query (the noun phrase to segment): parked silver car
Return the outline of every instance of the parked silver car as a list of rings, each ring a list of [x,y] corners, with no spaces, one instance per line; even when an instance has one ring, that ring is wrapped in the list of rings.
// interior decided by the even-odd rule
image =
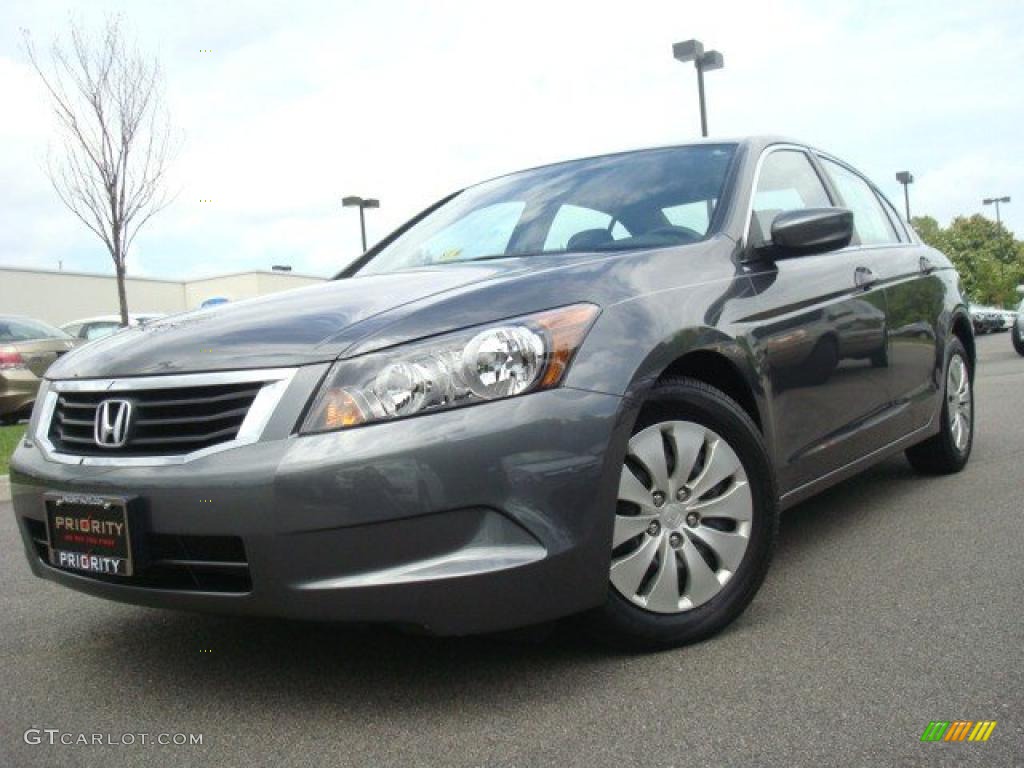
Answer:
[[[116,332],[122,328],[120,315],[104,315],[75,320],[61,326],[61,329],[70,335],[88,341],[104,338]],[[140,325],[164,317],[164,314],[154,313],[130,313],[128,317],[130,326]]]

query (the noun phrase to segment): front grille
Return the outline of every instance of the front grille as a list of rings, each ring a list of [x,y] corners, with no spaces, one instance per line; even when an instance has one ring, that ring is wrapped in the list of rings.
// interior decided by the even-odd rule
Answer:
[[[259,381],[239,383],[168,389],[142,389],[121,391],[63,392],[58,395],[49,431],[49,438],[56,452],[81,456],[158,456],[190,453],[235,439],[246,416],[262,385]],[[94,434],[97,406],[106,399],[124,399],[132,403],[132,415],[125,445],[119,448],[107,448],[96,445]]]
[[[149,553],[145,560],[137,564],[137,573],[130,577],[120,577],[59,568],[49,562],[49,548],[45,522],[25,517],[25,523],[37,555],[49,567],[79,576],[103,582],[155,589],[233,593],[251,592],[251,577],[243,543],[240,538],[231,536],[198,536],[149,533],[146,537],[143,548]]]

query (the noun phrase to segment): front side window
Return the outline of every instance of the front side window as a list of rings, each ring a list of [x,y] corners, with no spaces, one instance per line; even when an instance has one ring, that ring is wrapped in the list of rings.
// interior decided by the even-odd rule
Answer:
[[[823,164],[845,204],[854,214],[854,229],[862,245],[898,244],[899,240],[889,218],[869,184],[860,176],[843,166],[826,158],[821,158]]]
[[[771,225],[779,214],[794,210],[832,207],[832,203],[821,180],[804,151],[787,149],[771,151],[762,162],[753,199],[751,223],[751,238],[756,245],[770,241]]]
[[[579,253],[675,246],[701,241],[709,234],[709,224],[721,195],[736,146],[727,144],[650,150],[575,161],[509,175],[466,189],[427,214],[382,249],[356,272],[362,276],[471,260],[555,253]],[[695,206],[682,217],[677,213],[687,206]]]

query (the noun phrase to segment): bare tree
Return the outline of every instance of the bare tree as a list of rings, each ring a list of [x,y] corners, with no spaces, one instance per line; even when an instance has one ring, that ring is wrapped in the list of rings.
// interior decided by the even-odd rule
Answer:
[[[47,66],[41,61],[28,31],[23,31],[24,47],[30,62],[45,86],[57,119],[62,148],[48,154],[47,173],[60,200],[103,242],[114,262],[122,325],[128,323],[125,281],[127,252],[141,227],[174,199],[166,190],[167,165],[178,147],[163,100],[163,79],[158,60],[146,58],[125,39],[119,16],[108,17],[100,33],[94,37],[72,20],[69,42],[53,41]]]

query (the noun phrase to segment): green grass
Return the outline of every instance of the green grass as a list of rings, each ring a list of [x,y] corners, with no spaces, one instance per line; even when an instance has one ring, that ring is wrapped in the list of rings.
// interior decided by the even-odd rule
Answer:
[[[15,448],[25,431],[27,425],[18,425],[14,426],[0,427],[0,476],[8,474],[9,459]]]

